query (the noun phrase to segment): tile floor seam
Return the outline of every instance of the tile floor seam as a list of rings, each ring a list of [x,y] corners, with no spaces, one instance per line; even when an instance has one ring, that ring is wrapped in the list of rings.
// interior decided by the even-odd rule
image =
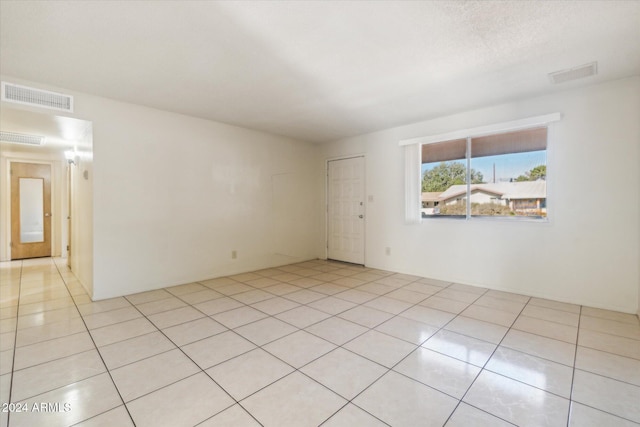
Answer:
[[[527,301],[520,311],[518,315],[514,320],[511,325],[507,330],[495,347],[485,362],[469,385],[466,390],[460,398],[455,408],[449,415],[445,423],[445,424],[449,421],[473,386],[482,373],[486,370],[486,366],[493,357],[510,331],[513,325],[524,310],[531,298],[530,296]],[[499,418],[496,414],[490,414]],[[506,378],[513,379],[505,376]]]
[[[12,403],[12,396],[16,357],[17,348],[16,346],[18,333],[17,324],[17,319],[16,322],[16,328],[14,336],[13,352],[11,360],[11,369],[10,373],[11,375],[9,383],[9,388],[8,403]],[[18,318],[20,311],[20,299],[22,278],[24,266],[24,262],[20,260],[20,278],[18,282],[18,293],[17,300],[16,319]],[[7,425],[10,425],[11,417],[11,411],[7,415]]]
[[[177,349],[195,365],[199,370],[199,371],[159,388],[153,390],[145,394],[145,396],[156,392],[186,379],[197,375],[201,373],[205,375],[229,397],[234,403],[222,409],[208,418],[213,417],[230,408],[236,404],[240,403],[233,395],[220,384],[210,375],[206,371],[214,366],[204,369],[179,346],[169,337],[164,332],[164,331],[156,327],[157,331],[159,332],[174,345],[176,345]],[[144,396],[140,396],[128,402],[124,402],[124,399],[120,398],[123,400],[125,408],[129,411],[128,404]],[[150,322],[146,315],[143,313],[136,307],[145,319]],[[225,362],[241,355],[239,354],[220,363]],[[135,427],[135,421],[129,412],[132,422]],[[117,386],[114,381],[114,385],[117,390]],[[235,333],[232,329],[227,330]],[[253,350],[252,349],[243,353],[243,354]],[[226,330],[220,333],[228,332]],[[236,335],[240,336],[237,332]],[[249,412],[245,410],[253,417]]]
[[[119,398],[126,410],[129,417],[135,426],[135,423],[131,414],[126,406],[123,398],[121,393],[116,384],[111,373],[99,349],[94,340],[93,336],[88,329],[86,323],[82,317],[82,319],[90,339],[107,373]],[[58,265],[54,262],[53,262],[56,269],[62,278]],[[74,299],[74,304],[77,310],[79,311],[77,304]],[[65,283],[65,287],[67,287],[66,279],[63,278],[63,282]],[[110,409],[110,410],[115,409],[115,407]]]

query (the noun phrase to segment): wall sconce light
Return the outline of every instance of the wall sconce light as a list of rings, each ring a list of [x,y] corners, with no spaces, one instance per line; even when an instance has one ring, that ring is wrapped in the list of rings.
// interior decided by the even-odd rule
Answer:
[[[69,165],[74,164],[75,166],[76,162],[75,160],[76,158],[76,153],[73,151],[69,150],[64,152],[65,158],[69,164]]]

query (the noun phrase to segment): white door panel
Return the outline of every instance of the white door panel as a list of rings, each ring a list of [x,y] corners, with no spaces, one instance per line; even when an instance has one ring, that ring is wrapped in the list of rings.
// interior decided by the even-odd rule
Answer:
[[[364,205],[364,156],[346,159],[328,161],[328,258],[336,260],[359,264],[364,264],[364,216],[365,212]]]

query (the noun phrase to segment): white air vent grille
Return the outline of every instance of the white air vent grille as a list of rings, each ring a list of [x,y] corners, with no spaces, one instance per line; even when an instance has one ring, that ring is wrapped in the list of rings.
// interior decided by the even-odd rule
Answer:
[[[69,95],[48,91],[18,85],[6,82],[2,82],[2,95],[1,99],[4,101],[45,108],[68,112],[73,112],[73,97]]]
[[[45,144],[45,137],[43,136],[25,134],[10,132],[0,131],[0,141],[5,142],[17,144],[30,145],[34,145],[39,146]]]
[[[597,62],[594,62],[587,64],[576,67],[570,69],[549,73],[549,78],[552,84],[556,84],[563,83],[569,81],[587,77],[592,76],[597,74]]]

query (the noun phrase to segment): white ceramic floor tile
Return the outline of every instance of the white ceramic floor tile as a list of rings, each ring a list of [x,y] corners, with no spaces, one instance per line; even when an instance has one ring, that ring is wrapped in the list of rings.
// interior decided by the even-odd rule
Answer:
[[[159,300],[136,305],[137,309],[141,311],[144,315],[149,316],[158,313],[164,312],[178,308],[188,306],[185,302],[178,298],[173,296],[169,297],[171,298],[166,298]]]
[[[174,296],[162,288],[156,290],[148,291],[126,296],[126,298],[131,304],[138,305],[150,302],[161,300],[167,298],[171,298]]]
[[[616,416],[576,402],[572,402],[571,407],[571,411],[569,423],[569,427],[601,427],[605,426],[626,427],[638,427],[639,424],[633,422]]]
[[[378,331],[409,342],[418,345],[423,343],[439,330],[438,328],[427,324],[410,319],[398,316],[387,321],[375,328]]]
[[[346,320],[335,317],[332,317],[306,328],[306,331],[323,338],[337,345],[341,345],[366,332],[367,328]]]
[[[576,368],[635,385],[640,387],[640,360],[625,357],[584,347],[578,346],[576,361]]]
[[[456,406],[457,400],[422,384],[394,372],[389,372],[356,398],[353,403],[383,421],[389,425],[401,427],[412,427],[416,426],[439,427],[443,425]]]
[[[83,316],[83,319],[89,329],[93,329],[138,318],[144,316],[135,307],[130,306],[117,309]]]
[[[318,426],[348,402],[344,399],[312,380],[298,372],[293,373],[244,400],[241,404],[265,427],[297,426],[301,427],[308,426]]]
[[[191,283],[169,287],[164,289],[175,296],[182,296],[188,294],[208,289],[204,285],[197,283]]]
[[[480,296],[479,294],[455,290],[450,288],[445,288],[437,293],[436,296],[470,304],[476,301]]]
[[[297,328],[273,317],[267,317],[267,318],[236,328],[235,332],[242,336],[256,345],[261,346],[284,336],[292,333],[298,330]]]
[[[480,305],[472,304],[460,314],[463,316],[497,324],[502,326],[509,327],[513,324],[519,312],[507,312],[493,308],[485,307]]]
[[[512,329],[506,335],[501,344],[503,346],[562,364],[569,366],[573,366],[575,356],[576,346],[572,344]]]
[[[174,349],[110,371],[112,377],[124,401],[128,402],[132,400],[187,377],[192,375],[199,371],[198,367],[192,362],[178,349]]]
[[[463,402],[461,402],[449,419],[445,425],[445,427],[467,427],[471,426],[476,427],[512,427],[513,424],[492,415],[467,404]]]
[[[454,319],[443,328],[448,330],[496,344],[500,343],[508,330],[506,327],[483,321],[459,316]]]
[[[256,346],[231,330],[213,336],[181,347],[187,355],[203,369],[207,369],[232,358],[251,350]]]
[[[576,327],[534,318],[523,315],[519,317],[513,325],[513,329],[514,329],[563,341],[573,344],[577,342],[578,327]]]
[[[194,307],[207,315],[211,316],[241,307],[245,306],[240,302],[228,297],[224,297],[211,300],[206,302],[195,304]]]
[[[552,322],[564,324],[570,326],[577,327],[579,322],[579,314],[535,305],[529,303],[522,312],[522,315],[549,321]]]
[[[569,400],[560,397],[525,384],[488,371],[483,371],[464,398],[464,402],[507,421],[522,427],[535,426],[566,426],[568,418],[569,406]]]
[[[132,426],[131,415],[139,426],[253,426],[262,425],[342,426],[409,425],[462,426],[549,425],[589,426],[640,426],[640,321],[632,315],[340,263],[335,261],[317,260],[154,290],[124,297],[92,302],[63,259],[39,259],[0,264],[0,400],[7,400],[13,380],[13,399],[72,402],[72,411],[52,414],[0,414],[0,427],[27,425]],[[111,377],[118,383],[128,404],[125,408]],[[570,390],[575,400],[568,415]],[[456,401],[468,389],[463,402]]]
[[[461,361],[424,348],[419,348],[393,368],[395,371],[436,389],[458,399],[462,398],[464,394],[480,372],[480,368]]]
[[[232,298],[237,300],[245,304],[252,304],[272,298],[274,298],[274,295],[259,289],[253,289],[253,290],[233,295]]]
[[[270,384],[291,373],[295,369],[261,349],[255,349],[211,368],[206,371],[224,390],[237,400],[241,400]]]
[[[483,295],[474,302],[474,305],[476,305],[516,314],[519,314],[525,306],[525,302],[519,302],[511,300],[499,298],[486,294]]]
[[[122,427],[135,427],[124,405],[103,413],[74,426],[75,427],[111,427],[115,426]]]
[[[237,404],[229,408],[210,418],[197,426],[199,427],[260,427],[260,425],[247,411]]]
[[[18,402],[85,379],[103,373],[106,369],[96,349],[88,351],[34,366],[14,372],[13,376],[12,391],[12,401]]]
[[[93,417],[123,404],[107,372],[99,375],[62,387],[34,397],[29,401],[33,403],[59,403],[62,409],[58,412],[37,412],[33,411],[17,413],[12,413],[10,419],[11,427],[68,426]],[[65,411],[65,404],[68,404],[69,411]]]
[[[598,375],[576,369],[574,379],[572,400],[629,420],[640,423],[640,387]]]
[[[198,291],[185,294],[179,295],[178,296],[181,300],[189,304],[193,305],[204,302],[223,297],[221,293],[203,287],[204,289]]]
[[[205,374],[201,372],[144,396],[129,403],[127,405],[137,427],[186,426],[196,425],[210,418],[214,415],[231,406],[234,402],[218,385]]]
[[[638,340],[640,340],[640,324],[635,324],[627,323],[616,320],[612,320],[604,318],[594,317],[584,315],[581,316],[580,327],[582,329],[587,329],[591,330]]]
[[[99,351],[106,365],[110,370],[171,350],[176,346],[168,340],[161,332],[153,332],[148,334],[143,335],[101,347]]]
[[[414,304],[384,296],[382,296],[367,302],[364,306],[372,308],[395,315],[399,314],[412,306]]]
[[[365,306],[358,306],[337,315],[339,317],[368,328],[374,328],[394,316],[393,314]]]
[[[542,307],[574,313],[579,314],[580,312],[580,306],[578,305],[560,302],[551,300],[536,298],[531,298],[529,302],[530,305],[534,305]]]
[[[90,331],[92,337],[96,345],[100,347],[131,338],[147,334],[148,333],[157,331],[157,328],[145,318],[140,318],[104,327],[95,329]]]
[[[505,376],[558,395],[566,398],[570,397],[573,374],[573,369],[567,366],[534,356],[504,347],[499,347],[487,365],[486,369]]]
[[[362,391],[385,373],[387,369],[362,357],[341,348],[338,348],[303,367],[301,371],[343,397],[350,400]]]
[[[247,306],[243,306],[232,310],[226,311],[213,315],[212,318],[226,327],[232,329],[267,317],[266,314]]]
[[[87,304],[78,305],[78,311],[84,316],[88,315],[117,309],[127,307],[132,307],[128,300],[123,297],[116,297],[118,298],[113,298],[94,302]]]
[[[373,330],[358,337],[344,345],[345,348],[386,367],[391,368],[415,349],[416,345],[411,344],[407,342]]]
[[[626,323],[633,325],[639,325],[640,321],[637,316],[633,315],[634,314],[622,313],[608,310],[589,307],[583,307],[581,314],[585,316],[597,317],[616,321]]]
[[[335,315],[345,311],[356,306],[356,304],[345,300],[333,297],[327,297],[313,302],[308,304],[308,306],[330,314]]]
[[[583,329],[581,329],[578,338],[578,345],[599,350],[623,356],[640,360],[640,341],[632,339],[600,332]]]
[[[15,349],[15,360],[14,369],[17,370],[58,359],[75,354],[90,350],[95,348],[87,331],[81,333],[67,336]],[[3,365],[7,365],[3,359]]]
[[[419,305],[431,308],[456,314],[458,314],[468,307],[469,303],[454,300],[441,297],[435,295],[430,297],[419,303]]]
[[[442,327],[452,320],[455,316],[455,314],[450,313],[418,305],[405,311],[400,314],[401,317],[409,318],[420,322],[428,324],[433,326]]]
[[[296,368],[299,368],[334,349],[336,346],[329,342],[323,339],[304,331],[299,331],[267,344],[263,348],[267,351]]]
[[[311,325],[326,319],[332,315],[306,306],[302,306],[281,313],[275,316],[279,319],[300,328],[305,328]]]
[[[184,307],[162,312],[147,317],[157,328],[162,329],[201,318],[205,316],[202,312],[191,307]]]
[[[387,426],[387,424],[369,414],[353,404],[350,403],[344,407],[330,418],[330,419],[321,425],[324,427],[352,427],[356,426],[379,427]]]
[[[228,330],[228,329],[212,319],[208,317],[200,319],[174,326],[163,330],[163,333],[178,346],[182,346],[199,340],[213,336]]]
[[[262,301],[252,304],[250,306],[269,315],[276,315],[283,312],[287,311],[300,306],[300,304],[284,298],[280,297],[274,297],[267,300]]]

